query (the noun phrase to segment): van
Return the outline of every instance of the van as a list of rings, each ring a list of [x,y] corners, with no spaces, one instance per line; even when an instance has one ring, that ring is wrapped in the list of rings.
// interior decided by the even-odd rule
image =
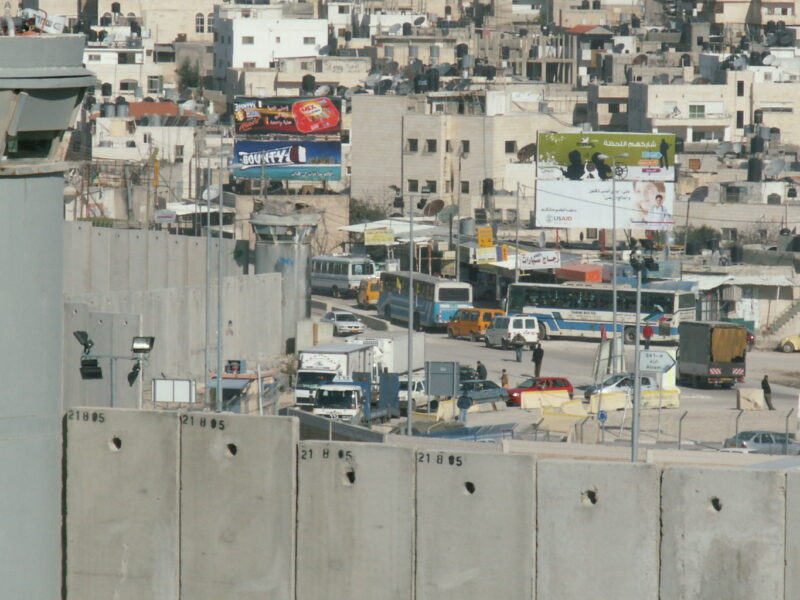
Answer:
[[[364,309],[377,307],[377,305],[380,294],[380,280],[377,278],[369,278],[361,281],[357,294],[357,302],[358,306]]]
[[[526,346],[539,341],[539,325],[536,317],[529,315],[515,315],[513,316],[497,316],[491,325],[486,329],[484,339],[486,347],[490,348],[498,345],[505,349],[509,348],[513,346],[513,341],[519,338],[523,340]]]
[[[504,316],[504,311],[497,309],[464,308],[458,310],[447,326],[447,333],[450,338],[467,337],[474,341],[478,341],[483,338],[485,332],[497,316]]]

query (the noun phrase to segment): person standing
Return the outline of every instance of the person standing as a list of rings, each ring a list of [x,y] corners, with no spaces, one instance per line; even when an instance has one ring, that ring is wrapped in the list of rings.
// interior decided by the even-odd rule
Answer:
[[[524,339],[521,335],[517,335],[513,340],[513,344],[515,352],[517,362],[520,363],[522,362],[523,351],[525,343]]]
[[[506,389],[509,389],[509,379],[507,373],[505,369],[502,370],[501,381],[501,386]]]
[[[467,415],[468,411],[472,404],[472,400],[465,390],[459,397],[457,401],[457,406],[460,410],[459,420],[462,425],[466,426],[467,422]]]
[[[532,357],[532,361],[535,366],[535,377],[540,377],[541,368],[544,352],[541,343],[537,342],[533,350]]]
[[[761,382],[761,386],[763,391],[765,402],[769,410],[775,410],[775,409],[772,403],[772,398],[771,387],[766,374]]]
[[[480,380],[485,380],[487,377],[487,370],[481,361],[477,361],[476,370],[477,378]]]

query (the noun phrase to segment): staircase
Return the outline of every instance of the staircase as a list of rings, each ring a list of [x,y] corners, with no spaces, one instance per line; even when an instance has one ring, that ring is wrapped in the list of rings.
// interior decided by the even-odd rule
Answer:
[[[772,322],[766,329],[766,333],[769,335],[775,335],[779,333],[783,327],[793,321],[798,314],[800,314],[800,299],[797,299]],[[797,333],[793,331],[791,334]]]

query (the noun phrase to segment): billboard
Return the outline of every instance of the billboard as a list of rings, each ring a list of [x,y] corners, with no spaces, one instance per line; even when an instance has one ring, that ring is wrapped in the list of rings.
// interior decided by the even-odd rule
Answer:
[[[276,98],[249,98],[237,97],[234,103],[234,126],[236,135],[264,135],[271,134],[314,135],[337,134],[341,132],[341,99],[325,97],[301,98],[280,97]]]
[[[618,229],[672,230],[674,225],[673,210],[676,184],[669,182],[637,181],[616,181],[616,191],[612,193],[612,181],[539,181],[537,183],[537,196],[535,216],[537,227],[576,228],[600,228],[611,229],[613,225],[613,208],[616,204],[616,224]]]
[[[548,269],[561,267],[560,251],[540,251],[536,252],[521,252],[519,256],[519,266],[520,270]]]
[[[588,132],[590,133],[539,133],[537,172],[538,179],[556,179],[578,181],[611,181],[615,173],[617,181],[675,181],[675,135],[669,134]],[[610,158],[599,158],[603,154]],[[621,154],[629,155],[622,159]]]
[[[236,140],[234,147],[235,178],[312,181],[332,181],[341,179],[341,143],[337,141],[310,141],[300,140],[278,141],[258,141]]]

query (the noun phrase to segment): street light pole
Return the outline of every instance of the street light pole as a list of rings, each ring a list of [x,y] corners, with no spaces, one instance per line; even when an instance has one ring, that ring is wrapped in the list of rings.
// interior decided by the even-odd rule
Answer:
[[[457,189],[457,194],[458,224],[456,234],[456,250],[455,255],[456,259],[455,272],[455,280],[460,282],[460,235],[461,191],[462,159],[467,157],[469,154],[461,150],[459,154],[458,165],[458,180],[456,181]]]
[[[415,251],[414,244],[414,212],[413,201],[409,194],[409,260],[408,283],[408,331],[407,356],[408,366],[407,370],[408,374],[407,387],[407,436],[413,436],[413,390],[414,386],[413,373],[413,345],[414,323],[414,294],[413,285],[414,255]]]
[[[216,350],[217,356],[217,372],[216,385],[215,412],[221,412],[223,407],[222,388],[222,337],[223,333],[222,324],[223,320],[222,313],[222,257],[223,227],[223,176],[224,168],[223,164],[226,153],[220,151],[219,180],[218,226],[218,245],[217,268],[217,346]]]
[[[636,309],[634,373],[634,392],[632,418],[631,457],[631,461],[635,463],[638,459],[639,430],[640,426],[639,420],[640,416],[641,385],[640,370],[640,336],[641,304],[642,267],[641,263],[636,270],[637,274],[636,303]]]
[[[517,182],[516,193],[516,223],[515,246],[515,283],[519,283],[519,257],[520,253],[519,242],[520,202],[520,194],[521,186],[519,182]]]

